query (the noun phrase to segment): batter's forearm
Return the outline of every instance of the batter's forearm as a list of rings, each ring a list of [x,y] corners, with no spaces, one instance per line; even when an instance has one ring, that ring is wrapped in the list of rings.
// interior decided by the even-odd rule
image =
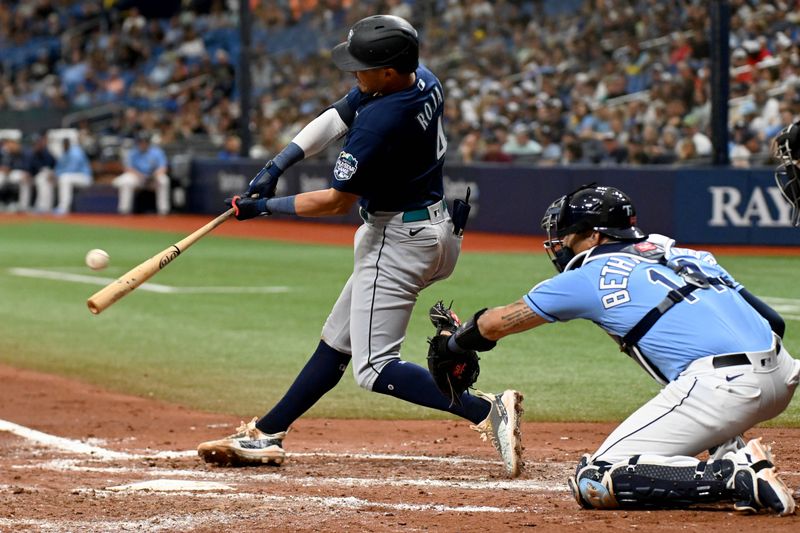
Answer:
[[[348,213],[354,203],[358,200],[357,196],[331,189],[327,189],[307,192],[296,195],[294,205],[296,214],[300,216],[311,217],[316,217],[338,215],[342,215]]]

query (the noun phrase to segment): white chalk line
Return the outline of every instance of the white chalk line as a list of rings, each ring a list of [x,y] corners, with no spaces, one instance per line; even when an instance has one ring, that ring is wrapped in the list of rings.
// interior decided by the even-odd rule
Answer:
[[[280,473],[264,473],[252,474],[237,470],[214,471],[183,469],[140,468],[111,466],[91,466],[83,465],[77,460],[52,460],[46,462],[27,465],[12,465],[13,470],[42,470],[65,471],[110,474],[136,474],[158,478],[185,478],[232,483],[250,482],[267,483],[294,484],[302,486],[315,486],[328,485],[348,487],[377,487],[390,486],[402,488],[410,486],[428,488],[455,488],[467,490],[499,490],[553,492],[568,492],[568,486],[563,483],[551,483],[528,479],[506,480],[441,480],[425,478],[373,478],[294,476],[290,477]],[[550,468],[569,469],[567,463],[547,463]]]
[[[161,515],[143,520],[91,520],[80,521],[72,520],[18,519],[0,518],[0,526],[17,530],[24,528],[35,528],[41,532],[79,531],[92,533],[97,532],[126,531],[174,531],[189,530],[201,524],[207,526],[211,524],[230,525],[233,517],[220,510],[188,514],[165,516]],[[364,509],[390,511],[471,513],[536,513],[536,509],[514,507],[504,508],[488,506],[452,506],[433,504],[418,504],[378,502],[352,497],[288,496],[282,496],[247,493],[227,494],[175,492],[171,495],[196,498],[255,499],[260,503],[270,502],[302,505],[306,515],[310,506],[314,506],[326,512],[332,510],[342,510],[352,512]],[[90,489],[80,489],[74,492],[100,496],[112,495],[111,491],[94,491]],[[240,520],[242,516],[237,515],[236,519]]]
[[[494,465],[499,463],[499,460],[492,460],[462,457],[422,456],[418,455],[384,454],[353,452],[286,452],[288,458],[316,457],[347,458],[357,460],[380,461],[438,462],[436,463],[457,464]],[[167,458],[177,459],[197,456],[197,450],[187,450],[183,451],[164,451],[152,453],[145,453],[133,456],[132,458]]]
[[[4,420],[0,420],[0,431],[5,431],[16,435],[31,441],[39,443],[53,448],[78,454],[87,455],[101,459],[131,459],[135,457],[123,452],[116,452],[71,439],[59,437],[41,432]]]
[[[428,511],[443,512],[468,512],[501,513],[531,512],[529,509],[517,507],[471,506],[451,506],[439,504],[418,504],[379,502],[350,496],[346,497],[302,496],[289,496],[269,495],[257,493],[238,492],[234,495],[223,493],[196,493],[189,491],[182,492],[178,491],[168,493],[172,496],[214,499],[256,499],[260,501],[315,503],[323,507],[340,507],[351,511],[368,507],[392,510],[400,510],[422,512]],[[91,489],[77,489],[75,493],[110,495],[112,491],[99,491]]]
[[[84,533],[107,533],[117,531],[145,531],[149,532],[172,531],[189,531],[201,524],[215,524],[226,525],[231,523],[231,516],[221,511],[208,511],[197,513],[166,516],[162,515],[140,520],[105,520],[101,518],[94,520],[58,520],[36,519],[12,519],[0,517],[0,528],[16,531],[33,529],[41,533],[62,533],[66,531],[80,531]],[[224,526],[219,530],[226,530]]]
[[[246,287],[226,286],[181,287],[145,282],[137,289],[156,293],[173,294],[222,294],[255,293],[266,294],[291,292],[291,288],[287,286],[250,286]],[[80,283],[104,286],[114,282],[117,278],[112,278],[38,269],[16,267],[7,269],[10,274],[23,277]]]
[[[223,483],[211,481],[198,481],[179,479],[161,479],[152,480],[132,483],[110,487],[106,487],[106,491],[125,492],[150,491],[171,492],[218,491],[229,490],[233,490],[233,487]]]
[[[762,297],[763,300],[785,318],[795,320],[800,320],[800,300],[798,299],[771,297]]]
[[[83,442],[52,435],[19,425],[12,422],[0,419],[0,431],[5,431],[19,436],[33,442],[64,451],[89,456],[99,459],[137,460],[153,458],[158,459],[174,459],[192,457],[197,455],[197,450],[167,451],[135,453],[118,452],[87,444]],[[349,452],[336,453],[332,452],[289,452],[287,457],[318,457],[347,458],[359,460],[427,462],[438,462],[450,464],[480,464],[489,465],[498,464],[498,461],[471,458],[427,456],[392,454],[373,454]]]

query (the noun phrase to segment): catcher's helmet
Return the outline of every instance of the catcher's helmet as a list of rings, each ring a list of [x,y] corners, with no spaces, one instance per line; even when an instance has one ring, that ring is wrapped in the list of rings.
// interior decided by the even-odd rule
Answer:
[[[391,67],[403,73],[413,72],[418,66],[419,45],[418,34],[412,25],[403,18],[389,15],[375,15],[360,20],[350,29],[347,40],[333,48],[332,53],[333,62],[341,70],[351,72],[387,67]]]
[[[779,165],[775,173],[776,183],[787,202],[791,205],[791,224],[796,227],[800,226],[800,169],[796,166],[800,158],[800,121],[785,127],[776,137],[773,144],[774,157],[778,160]]]
[[[616,188],[592,185],[584,186],[554,202],[547,210],[542,220],[542,228],[550,235],[556,236],[560,239],[569,234],[582,232],[591,229],[619,240],[636,240],[645,238],[646,234],[636,227],[636,213],[632,203],[628,196]]]

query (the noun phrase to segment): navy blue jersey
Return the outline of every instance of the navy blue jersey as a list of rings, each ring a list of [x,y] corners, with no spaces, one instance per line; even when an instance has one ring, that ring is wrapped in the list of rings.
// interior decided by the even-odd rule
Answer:
[[[411,87],[395,93],[377,96],[361,93],[356,87],[349,92],[345,100],[354,117],[346,137],[345,143],[334,167],[331,185],[335,189],[360,196],[362,206],[370,212],[388,211],[393,212],[419,209],[441,200],[443,196],[443,175],[442,171],[447,143],[442,122],[444,92],[438,79],[427,68],[420,66],[416,71],[416,81]]]

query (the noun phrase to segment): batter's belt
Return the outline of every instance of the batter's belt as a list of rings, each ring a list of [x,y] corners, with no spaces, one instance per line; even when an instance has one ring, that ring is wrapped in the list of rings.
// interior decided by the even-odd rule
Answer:
[[[447,215],[447,206],[444,200],[441,200],[424,208],[416,210],[401,212],[379,212],[371,213],[362,207],[360,207],[359,212],[361,219],[368,223],[381,223],[385,224],[400,223],[407,223],[425,221],[429,221],[432,223],[438,223],[444,220]]]

